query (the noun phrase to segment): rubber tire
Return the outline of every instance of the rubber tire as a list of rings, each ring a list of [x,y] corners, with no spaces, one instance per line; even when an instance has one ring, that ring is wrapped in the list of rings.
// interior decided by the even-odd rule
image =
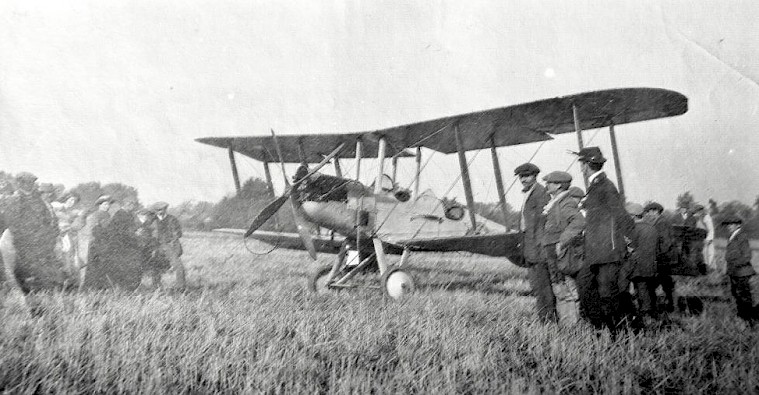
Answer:
[[[331,292],[333,290],[327,287],[326,280],[328,276],[332,269],[331,265],[319,267],[310,277],[307,286],[308,290],[313,293],[319,294],[323,294]]]
[[[399,267],[395,267],[389,269],[382,277],[382,290],[385,295],[395,300],[399,300],[403,299],[410,294],[414,292],[416,288],[414,282],[413,277],[406,271]]]

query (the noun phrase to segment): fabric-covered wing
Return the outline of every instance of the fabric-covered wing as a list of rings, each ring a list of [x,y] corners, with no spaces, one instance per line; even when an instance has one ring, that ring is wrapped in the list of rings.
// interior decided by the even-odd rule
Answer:
[[[346,134],[277,135],[277,139],[281,147],[284,161],[288,163],[299,163],[304,160],[308,163],[318,163],[341,143],[346,142],[345,146],[337,156],[339,158],[355,158],[356,144],[357,139],[362,139],[362,158],[377,158],[379,137],[368,133],[348,133]],[[195,141],[223,148],[230,148],[235,151],[262,162],[279,162],[273,138],[268,136],[230,137],[220,137],[200,138]],[[404,150],[407,146],[399,146],[391,144],[387,146],[386,157],[396,156],[403,157],[412,155]]]
[[[576,131],[574,127],[573,105],[577,108],[580,127],[584,130],[680,115],[687,111],[687,98],[680,93],[656,88],[625,88],[590,92],[482,111],[386,129],[379,132],[390,136],[390,140],[410,147],[421,146],[445,153],[457,152],[453,127],[458,124],[465,151],[490,148],[492,138],[496,146],[506,146],[550,139],[547,134],[558,134]]]
[[[404,149],[411,147],[424,147],[444,153],[452,153],[457,151],[454,128],[458,126],[465,151],[529,143],[553,139],[550,134],[574,132],[574,121],[573,108],[577,108],[580,127],[584,130],[680,115],[688,111],[687,98],[682,94],[668,90],[652,88],[621,88],[583,93],[437,119],[372,131],[342,134],[278,135],[285,162],[300,162],[302,156],[310,163],[316,163],[343,141],[347,144],[338,157],[355,158],[355,142],[360,138],[363,142],[363,157],[377,157],[379,137],[384,136],[388,143],[387,156],[410,156]],[[272,136],[253,137],[201,138],[196,141],[220,147],[228,148],[258,160],[272,162],[277,161]]]

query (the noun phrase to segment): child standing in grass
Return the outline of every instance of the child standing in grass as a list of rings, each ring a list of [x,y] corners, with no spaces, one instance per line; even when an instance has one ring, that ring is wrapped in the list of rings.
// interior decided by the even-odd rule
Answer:
[[[728,241],[725,256],[727,270],[727,274],[730,278],[731,292],[736,301],[738,316],[745,321],[753,328],[757,321],[752,302],[750,279],[755,273],[751,263],[751,251],[747,234],[743,231],[741,218],[732,215],[722,219],[722,225],[727,226],[730,235]]]

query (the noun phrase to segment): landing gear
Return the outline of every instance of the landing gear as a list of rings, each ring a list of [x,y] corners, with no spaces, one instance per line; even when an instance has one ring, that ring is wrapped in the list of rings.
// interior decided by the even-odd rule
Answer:
[[[382,277],[382,287],[384,294],[395,300],[399,300],[404,298],[415,291],[415,286],[413,278],[405,271],[399,267],[393,267],[385,272],[385,273]]]
[[[333,290],[328,286],[333,280],[331,273],[333,266],[322,266],[310,276],[308,283],[308,291],[318,294],[324,294],[328,293]]]

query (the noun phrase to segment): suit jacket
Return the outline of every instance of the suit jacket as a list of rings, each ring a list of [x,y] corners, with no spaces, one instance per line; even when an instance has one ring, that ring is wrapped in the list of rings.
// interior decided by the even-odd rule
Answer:
[[[667,266],[673,263],[677,258],[677,246],[673,243],[675,243],[672,225],[673,224],[662,215],[653,224],[657,231],[658,237],[656,255],[658,264]]]
[[[581,204],[586,213],[585,244],[585,259],[587,264],[595,265],[622,261],[626,251],[626,245],[625,237],[632,239],[635,225],[633,220],[627,213],[617,190],[613,183],[607,178],[605,174],[601,173],[593,179]]]
[[[523,233],[523,240],[522,244],[524,257],[527,262],[535,263],[544,261],[542,250],[542,245],[544,230],[544,217],[542,214],[545,205],[550,199],[549,195],[544,187],[538,183],[536,183],[533,191],[523,206],[523,212],[525,229]]]
[[[727,274],[730,276],[741,277],[753,275],[755,272],[751,264],[751,251],[748,237],[742,228],[730,241],[729,239],[726,249],[725,258],[727,265]]]
[[[658,241],[658,233],[655,227],[651,224],[647,222],[642,221],[635,224],[634,240],[636,241],[636,247],[628,258],[631,265],[631,278],[650,277],[655,277],[657,273],[656,256]]]

